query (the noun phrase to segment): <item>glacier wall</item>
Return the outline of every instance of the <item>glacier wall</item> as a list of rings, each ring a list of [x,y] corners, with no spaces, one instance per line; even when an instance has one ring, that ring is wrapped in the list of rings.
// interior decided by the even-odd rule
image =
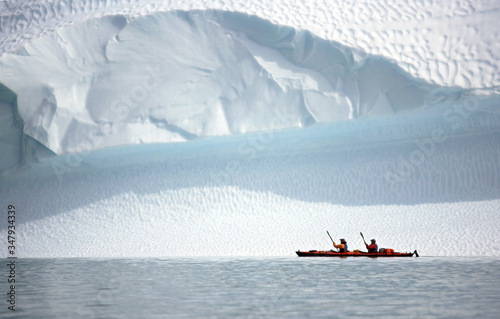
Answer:
[[[498,255],[500,176],[498,94],[493,85],[469,90],[468,85],[447,87],[415,77],[397,61],[365,53],[359,48],[320,38],[308,31],[275,24],[253,15],[220,11],[182,11],[127,14],[117,7],[101,8],[103,17],[95,18],[95,8],[88,8],[89,16],[71,21],[0,56],[1,97],[2,141],[2,175],[0,179],[0,201],[3,207],[13,203],[18,209],[19,255],[25,257],[67,256],[264,255],[291,255],[295,249],[329,249],[325,231],[347,238],[352,248],[362,248],[359,231],[378,239],[381,245],[399,250],[418,250],[425,255]],[[6,223],[1,222],[0,233],[6,233]],[[30,80],[17,76],[21,70]]]

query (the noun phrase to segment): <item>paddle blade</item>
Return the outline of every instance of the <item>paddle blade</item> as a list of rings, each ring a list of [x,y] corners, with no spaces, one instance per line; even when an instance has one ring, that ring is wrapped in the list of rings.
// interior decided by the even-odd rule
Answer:
[[[333,242],[334,242],[328,231],[327,232],[328,235],[332,241]]]
[[[366,244],[365,238],[364,237],[361,231],[360,234],[365,244]]]

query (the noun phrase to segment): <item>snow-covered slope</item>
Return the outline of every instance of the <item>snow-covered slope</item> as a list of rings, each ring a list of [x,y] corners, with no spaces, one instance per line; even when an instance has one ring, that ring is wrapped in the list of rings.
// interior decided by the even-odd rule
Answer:
[[[308,2],[130,1],[100,1],[4,2],[0,16],[0,104],[1,190],[1,204],[18,206],[19,252],[24,256],[113,256],[290,254],[294,249],[322,248],[325,227],[354,241],[361,230],[397,249],[418,249],[438,255],[498,255],[500,176],[498,62],[499,33],[490,28],[499,17],[495,4],[471,1],[343,2]],[[468,243],[458,250],[456,240]]]

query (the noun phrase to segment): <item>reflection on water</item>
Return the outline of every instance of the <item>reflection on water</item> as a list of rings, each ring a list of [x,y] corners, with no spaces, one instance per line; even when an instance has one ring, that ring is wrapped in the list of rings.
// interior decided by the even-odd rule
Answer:
[[[17,264],[15,318],[307,318],[396,317],[413,318],[443,317],[458,318],[495,318],[500,311],[500,260],[495,258],[431,257],[396,259],[356,259],[277,257],[260,258],[175,258],[153,259],[18,259]],[[12,317],[13,313],[7,309],[8,305],[5,301],[0,312],[0,318]],[[7,280],[8,268],[1,267],[1,276]]]

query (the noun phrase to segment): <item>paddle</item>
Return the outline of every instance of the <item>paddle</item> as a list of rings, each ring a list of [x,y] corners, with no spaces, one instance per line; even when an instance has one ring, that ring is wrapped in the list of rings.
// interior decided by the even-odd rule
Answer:
[[[328,231],[327,232],[328,235],[332,241],[333,245],[335,245],[334,241],[333,240]],[[334,247],[335,249],[335,246]]]
[[[361,237],[362,237],[366,247],[368,248],[368,246],[362,233],[361,231],[360,233]],[[368,251],[369,252],[370,252],[369,248]]]
[[[367,244],[361,231],[360,233],[361,237],[362,237],[365,244],[366,246]]]

